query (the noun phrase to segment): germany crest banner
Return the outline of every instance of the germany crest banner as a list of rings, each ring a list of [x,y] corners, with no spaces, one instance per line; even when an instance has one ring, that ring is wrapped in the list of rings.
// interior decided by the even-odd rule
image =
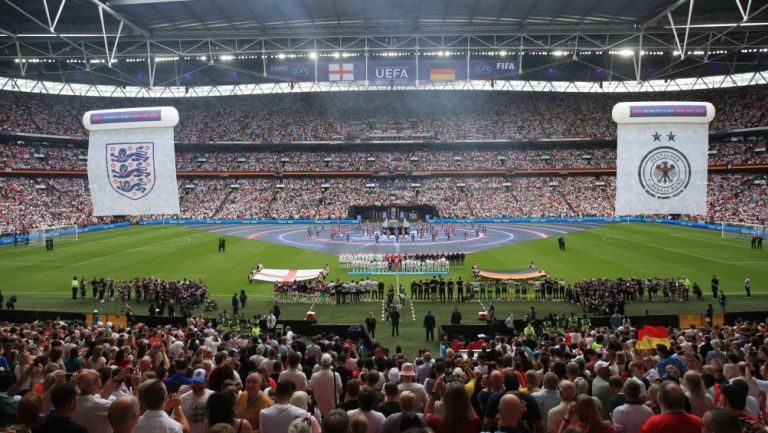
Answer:
[[[96,111],[84,113],[83,122],[89,133],[88,171],[89,185],[95,216],[116,215],[179,214],[179,204],[176,174],[173,128],[178,122],[178,111],[172,107],[151,107]]]
[[[667,347],[671,347],[668,330],[663,326],[652,326],[646,325],[638,330],[638,336],[636,345],[636,349],[655,349],[658,344],[662,344]]]
[[[622,102],[613,107],[613,118],[617,125],[617,168],[615,215],[678,214],[694,215],[706,215],[708,148],[708,127],[715,114],[714,105],[704,102]]]

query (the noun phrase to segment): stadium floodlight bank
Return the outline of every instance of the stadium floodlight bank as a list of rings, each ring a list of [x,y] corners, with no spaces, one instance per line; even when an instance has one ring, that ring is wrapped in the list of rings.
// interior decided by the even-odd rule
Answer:
[[[61,225],[57,226],[43,227],[30,230],[29,235],[29,244],[44,244],[47,239],[60,240],[78,240],[79,229],[77,225]]]
[[[735,237],[744,238],[750,238],[754,236],[765,236],[765,231],[768,226],[757,224],[753,224],[733,222],[721,222],[721,238],[731,238]]]

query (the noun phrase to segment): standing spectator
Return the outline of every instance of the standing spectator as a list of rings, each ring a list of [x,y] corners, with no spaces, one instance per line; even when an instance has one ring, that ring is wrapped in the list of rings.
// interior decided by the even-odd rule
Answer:
[[[606,361],[600,360],[595,363],[594,370],[597,376],[592,383],[592,395],[600,400],[601,408],[601,415],[603,419],[608,419],[610,411],[610,400],[617,394],[611,387],[609,382],[610,374],[610,364]]]
[[[521,430],[519,427],[523,411],[524,413],[522,403],[518,397],[513,394],[506,394],[501,398],[499,408],[499,417],[498,430],[507,433],[526,433],[529,431],[524,426]]]
[[[691,406],[691,414],[701,417],[708,411],[715,408],[715,405],[712,399],[706,392],[705,386],[700,374],[698,372],[690,370],[686,372],[683,377],[683,383],[685,390],[685,395]]]
[[[354,418],[358,413],[365,417],[368,422],[368,433],[379,433],[385,420],[384,415],[374,409],[377,399],[377,393],[373,388],[366,386],[359,391],[358,398],[360,408],[347,412],[347,414],[350,418]]]
[[[253,433],[254,430],[248,420],[240,418],[235,418],[235,406],[236,398],[234,392],[230,389],[226,389],[211,394],[206,401],[206,409],[207,425],[226,424],[232,427],[236,432],[245,433]]]
[[[406,391],[410,391],[414,393],[416,397],[416,406],[417,410],[421,410],[427,404],[428,396],[424,386],[415,382],[416,373],[414,365],[410,363],[403,363],[400,374],[402,382],[398,386],[398,390],[401,392]]]
[[[189,426],[183,414],[178,396],[174,395],[168,396],[165,386],[162,381],[156,380],[152,380],[141,384],[139,391],[139,399],[141,404],[147,409],[139,419],[136,430],[142,433],[189,433]],[[173,411],[173,419],[166,413],[166,409]],[[92,433],[90,429],[88,433]]]
[[[51,402],[54,408],[53,413],[44,419],[42,423],[33,428],[33,433],[90,433],[85,427],[71,420],[71,416],[77,406],[77,390],[74,384],[70,383],[64,383],[66,384],[56,385],[51,394]]]
[[[412,414],[418,418],[423,426],[425,425],[424,416],[420,413],[415,411],[416,398],[415,394],[409,391],[404,391],[399,394],[399,404],[400,408],[398,413],[395,413],[387,417],[381,429],[380,433],[399,433],[402,431],[401,420],[402,416]]]
[[[742,430],[746,432],[764,433],[766,431],[757,415],[751,413],[747,409],[748,387],[743,387],[733,384],[727,384],[720,387],[722,409],[723,409],[739,418],[739,422],[742,426]]]
[[[108,396],[119,387],[114,381],[110,381],[102,390],[102,382],[100,374],[96,370],[88,369],[80,372],[77,378],[77,386],[80,391],[78,399],[77,407],[71,414],[72,420],[88,429],[89,433],[111,433],[112,431],[107,419],[107,415],[111,402],[98,396],[99,391],[103,395]]]
[[[108,411],[108,421],[114,433],[134,433],[140,416],[140,405],[138,400],[133,396],[123,396],[112,401]]]
[[[262,377],[260,373],[250,373],[246,379],[245,391],[240,393],[235,415],[248,421],[251,426],[259,426],[259,420],[260,412],[273,404],[272,400],[262,391],[263,383]]]
[[[349,417],[345,411],[337,409],[329,411],[323,418],[322,427],[322,433],[349,433],[350,423]]]
[[[275,393],[275,404],[261,411],[259,422],[259,431],[266,433],[287,433],[290,425],[293,420],[300,417],[309,418],[309,414],[298,407],[293,405],[289,402],[293,392],[293,383],[289,380],[279,380],[277,386]]]
[[[702,429],[701,433],[743,433],[738,417],[731,413],[723,409],[714,409],[705,413],[702,419]]]
[[[650,417],[642,426],[640,433],[698,433],[701,429],[701,419],[684,411],[685,401],[685,396],[680,386],[673,382],[669,381],[665,381],[659,387],[659,392],[657,398],[662,413]]]
[[[399,392],[397,383],[390,382],[385,384],[384,387],[385,401],[379,404],[376,408],[377,411],[380,412],[387,418],[392,414],[400,412],[400,405],[398,399]]]
[[[320,369],[311,376],[310,387],[316,400],[318,409],[323,417],[338,405],[338,397],[343,393],[342,384],[340,375],[332,370],[332,365],[333,359],[330,354],[326,353],[321,356],[320,363]]]
[[[300,354],[293,352],[288,355],[288,369],[281,371],[279,375],[278,381],[287,380],[293,383],[296,390],[303,390],[307,388],[307,381],[306,374],[300,370],[301,366],[300,364],[301,358]]]
[[[641,393],[641,387],[637,380],[627,380],[624,385],[623,392],[626,399],[626,403],[614,409],[612,416],[613,423],[618,431],[625,433],[639,433],[640,429],[647,419],[654,415],[653,411],[642,402]]]
[[[190,429],[190,433],[205,433],[206,419],[206,403],[208,398],[215,392],[205,387],[206,377],[206,370],[202,369],[196,369],[193,373],[190,384],[191,392],[186,392],[180,397],[182,410],[189,423]]]
[[[454,383],[448,384],[445,388],[445,393],[443,397],[443,415],[438,415],[434,414],[436,401],[440,398],[445,376],[443,375],[436,381],[434,390],[430,396],[427,406],[424,412],[428,426],[433,429],[436,433],[449,433],[459,431],[465,433],[479,433],[481,429],[481,420],[475,412],[470,403],[469,397],[463,385],[459,383]]]
[[[575,401],[576,393],[576,388],[572,381],[564,380],[559,383],[559,390],[560,404],[549,411],[547,417],[547,433],[557,433],[566,414],[569,404]]]
[[[544,375],[542,382],[543,389],[532,394],[532,396],[535,400],[542,415],[542,421],[544,426],[544,430],[547,431],[548,427],[547,421],[549,419],[542,414],[548,414],[550,410],[558,406],[561,400],[557,389],[558,385],[558,378],[556,374],[551,372],[549,372]]]
[[[311,433],[321,433],[321,427],[315,415],[309,413],[310,408],[309,403],[309,395],[304,391],[297,391],[293,393],[290,399],[290,404],[295,406],[305,411],[307,411]],[[303,418],[301,419],[305,420],[308,418]]]
[[[563,433],[571,427],[577,428],[584,433],[615,433],[615,430],[609,421],[602,421],[596,401],[587,395],[579,395],[574,403],[569,404],[567,412],[561,423],[560,433]]]

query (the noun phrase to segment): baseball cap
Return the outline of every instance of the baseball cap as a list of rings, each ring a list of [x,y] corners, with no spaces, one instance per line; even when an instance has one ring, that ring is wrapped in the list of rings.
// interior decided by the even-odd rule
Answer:
[[[597,371],[602,368],[608,368],[610,367],[610,363],[600,360],[602,361],[597,361],[594,366],[594,370]]]
[[[193,373],[191,380],[193,382],[201,383],[205,383],[206,379],[206,370],[202,369],[196,369]]]
[[[416,376],[415,368],[414,367],[412,363],[404,363],[402,366],[400,374],[402,376],[412,376],[410,377]]]
[[[322,355],[321,360],[321,364],[326,365],[328,365],[332,363],[333,359],[331,355],[326,353]]]

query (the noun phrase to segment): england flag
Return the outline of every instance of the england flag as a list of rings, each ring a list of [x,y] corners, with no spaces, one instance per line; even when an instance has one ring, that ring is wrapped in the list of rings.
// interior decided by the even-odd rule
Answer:
[[[354,63],[331,63],[328,65],[329,77],[329,81],[354,81]]]

